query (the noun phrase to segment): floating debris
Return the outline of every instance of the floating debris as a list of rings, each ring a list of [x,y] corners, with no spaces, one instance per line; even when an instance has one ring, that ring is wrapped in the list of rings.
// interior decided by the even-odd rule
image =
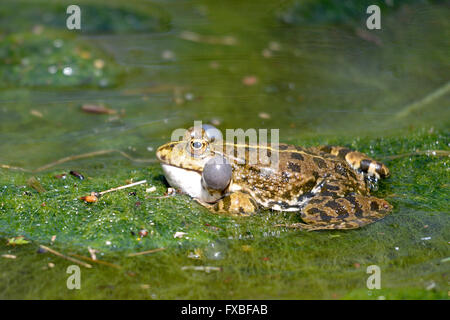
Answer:
[[[81,180],[84,180],[85,179],[83,175],[75,171],[70,171],[69,173],[73,176]]]
[[[39,193],[43,193],[46,192],[46,191],[41,184],[35,177],[28,178],[27,185],[35,190]]]
[[[422,237],[421,240],[431,240],[431,237]]]
[[[101,196],[107,193],[112,192],[119,190],[125,189],[131,187],[138,185],[147,183],[147,180],[142,180],[137,182],[131,183],[126,185],[113,188],[109,189],[105,191],[99,192],[98,195]]]
[[[213,118],[212,120],[211,118],[211,124],[215,126],[219,126],[221,124],[221,120],[217,118]]]
[[[44,250],[49,252],[57,256],[67,260],[71,261],[87,268],[92,268],[92,266],[79,260],[66,256],[62,254],[57,251],[45,246],[41,245],[40,244],[40,248],[44,249]]]
[[[73,70],[69,65],[68,67],[64,67],[63,70],[63,74],[67,76],[71,76],[73,74]]]
[[[176,232],[173,237],[176,238],[182,238],[188,233],[182,232]]]
[[[48,251],[43,248],[39,247],[37,251],[35,251],[39,254],[42,254],[47,252]]]
[[[65,174],[55,175],[54,178],[59,179],[66,179],[67,175],[64,173]]]
[[[54,268],[55,266],[55,264],[51,262],[49,262],[48,265],[49,268]]]
[[[91,247],[88,246],[88,251],[90,254],[92,260],[95,261],[97,260],[96,253],[99,253],[99,251],[91,248]]]
[[[94,114],[104,114],[113,115],[117,113],[117,111],[112,109],[108,108],[101,104],[97,105],[91,104],[83,104],[81,108],[83,112]]]
[[[425,289],[428,291],[429,291],[436,288],[436,283],[433,281],[431,281],[426,287]]]
[[[258,116],[262,119],[269,119],[271,118],[270,114],[263,112],[259,113]]]
[[[158,249],[154,249],[146,251],[134,253],[129,254],[128,256],[131,257],[136,256],[149,254],[165,250],[165,248],[156,248]]]
[[[39,111],[34,109],[30,111],[30,114],[34,116],[39,118],[43,118],[43,114]]]
[[[161,55],[162,59],[167,60],[171,60],[175,59],[175,55],[173,51],[169,50],[164,50]]]
[[[96,259],[95,260],[91,258],[76,254],[72,253],[69,254],[69,255],[80,259],[83,260],[98,264],[100,264],[119,269],[123,268],[120,266],[109,262]]]
[[[90,192],[92,193],[88,196],[84,196],[79,198],[81,200],[86,202],[87,203],[94,203],[98,201],[98,197],[96,192]]]
[[[200,259],[204,256],[203,255],[202,249],[198,248],[197,248],[193,251],[195,252],[191,252],[188,254],[188,258],[195,259]]]
[[[148,235],[148,231],[145,229],[143,229],[138,232],[140,233],[138,233],[141,238],[146,237]]]
[[[252,76],[247,76],[242,79],[242,83],[247,86],[252,86],[258,83],[258,78],[256,76],[250,75]]]
[[[16,236],[18,237],[9,238],[7,241],[7,245],[11,245],[13,246],[20,245],[24,245],[29,243],[30,242],[23,237],[25,236]]]
[[[281,50],[281,46],[278,42],[274,41],[271,41],[269,44],[269,49],[273,51],[277,51]]]
[[[152,192],[156,191],[156,187],[154,186],[151,187],[146,189],[146,193],[152,193]]]
[[[233,45],[237,45],[237,41],[235,37],[229,36],[218,37],[214,36],[207,36],[201,35],[197,33],[189,31],[184,31],[180,33],[179,37],[185,40],[196,42],[212,44]]]
[[[3,254],[2,257],[4,258],[11,259],[15,259],[18,258],[14,255],[8,254]]]
[[[94,59],[94,67],[97,69],[102,69],[105,65],[105,64],[104,60],[100,59],[96,59],[95,61]]]
[[[173,188],[169,187],[167,190],[166,195],[174,195],[176,194],[176,190]]]
[[[263,57],[267,58],[271,58],[273,55],[271,50],[266,48],[264,50],[263,48],[262,55]]]
[[[204,271],[207,273],[211,272],[212,271],[222,271],[222,269],[221,267],[209,266],[184,266],[180,268],[184,271],[186,270],[203,271]]]

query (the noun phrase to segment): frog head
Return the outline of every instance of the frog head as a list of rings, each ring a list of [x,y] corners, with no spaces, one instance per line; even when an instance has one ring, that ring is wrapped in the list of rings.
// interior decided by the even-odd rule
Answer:
[[[213,202],[224,193],[224,189],[217,193],[205,184],[205,179],[201,179],[205,167],[218,156],[222,154],[217,147],[217,142],[214,136],[208,135],[205,129],[194,127],[187,130],[182,140],[169,142],[163,145],[157,149],[156,155],[162,166],[166,179],[172,187],[179,189],[193,197],[209,202]],[[210,172],[206,180],[212,180],[221,179],[221,172],[220,171],[212,171],[214,176],[212,178]],[[221,183],[224,185],[228,183]]]

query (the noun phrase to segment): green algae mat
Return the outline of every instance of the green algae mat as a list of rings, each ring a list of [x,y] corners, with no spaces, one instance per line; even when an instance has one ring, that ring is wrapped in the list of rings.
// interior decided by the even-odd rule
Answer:
[[[450,138],[449,9],[444,1],[405,1],[401,4],[382,1],[346,1],[341,5],[320,1],[159,1],[151,3],[140,1],[78,1],[82,11],[81,30],[66,30],[66,1],[17,1],[1,6],[0,39],[0,201],[0,299],[447,299],[450,264],[449,171]],[[341,145],[364,152],[389,166],[391,177],[380,182],[374,194],[391,202],[394,211],[382,220],[357,230],[305,232],[275,226],[300,221],[297,214],[266,211],[244,218],[213,214],[185,195],[168,193],[168,186],[155,156],[156,148],[169,140],[174,129],[191,127],[197,119],[222,129],[275,128],[280,130],[280,142],[305,146],[324,144]],[[366,7],[377,3],[381,9],[381,30],[366,29]],[[144,184],[105,194],[95,203],[82,202],[79,197],[144,180]],[[80,266],[80,289],[68,288],[69,266]],[[370,265],[379,267],[380,288],[368,285]]]

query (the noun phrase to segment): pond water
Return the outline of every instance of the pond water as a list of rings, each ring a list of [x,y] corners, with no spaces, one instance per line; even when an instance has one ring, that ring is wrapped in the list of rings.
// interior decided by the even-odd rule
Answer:
[[[0,255],[8,255],[0,258],[0,298],[30,298],[261,299],[289,299],[308,298],[331,299],[447,299],[449,263],[449,137],[450,43],[449,8],[444,1],[406,1],[402,4],[388,5],[383,1],[347,1],[341,7],[326,1],[141,1],[78,1],[82,11],[81,31],[65,29],[65,9],[70,2],[22,1],[2,4],[0,30],[0,218]],[[376,195],[393,203],[394,211],[383,220],[359,230],[306,232],[274,227],[279,223],[299,222],[298,215],[263,211],[247,219],[212,214],[185,195],[163,197],[168,188],[154,153],[157,147],[170,140],[173,129],[191,127],[197,119],[222,129],[279,128],[281,142],[306,146],[326,144],[343,145],[366,153],[389,166],[392,176],[380,184]],[[82,268],[82,289],[73,291],[66,288],[68,260],[47,253],[37,253],[39,245],[47,245],[67,256],[89,256],[88,247],[96,249],[98,259],[111,264],[90,263],[92,268]],[[79,197],[145,179],[147,184],[103,196],[98,203],[86,204]],[[367,30],[365,22],[367,5],[378,2],[382,8],[382,30]],[[369,265],[379,265],[381,272],[381,289],[371,290],[366,287]],[[23,235],[30,243],[22,245],[6,245],[9,238]],[[165,250],[138,256],[128,254],[158,248]],[[89,106],[105,106],[98,114],[86,111]],[[81,172],[83,181],[68,172]],[[178,232],[186,233],[180,238],[173,236]],[[149,231],[143,238],[141,230]]]

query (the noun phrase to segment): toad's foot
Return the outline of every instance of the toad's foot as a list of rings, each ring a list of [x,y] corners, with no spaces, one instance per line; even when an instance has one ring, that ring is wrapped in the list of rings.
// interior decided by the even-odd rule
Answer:
[[[306,206],[301,211],[301,217],[304,223],[299,223],[288,225],[284,227],[304,229],[308,231],[321,230],[348,229],[353,229],[361,227],[381,219],[392,210],[392,206],[384,200],[375,197],[359,195],[355,194],[336,198],[328,196],[317,196],[310,200]]]
[[[370,176],[373,176],[377,178],[385,178],[389,176],[389,169],[382,163],[375,160],[371,158],[367,155],[363,153],[349,149],[345,147],[335,146],[322,146],[320,147],[314,147],[309,149],[313,151],[317,151],[330,154],[335,156],[346,161],[353,169],[362,171],[364,173]]]

